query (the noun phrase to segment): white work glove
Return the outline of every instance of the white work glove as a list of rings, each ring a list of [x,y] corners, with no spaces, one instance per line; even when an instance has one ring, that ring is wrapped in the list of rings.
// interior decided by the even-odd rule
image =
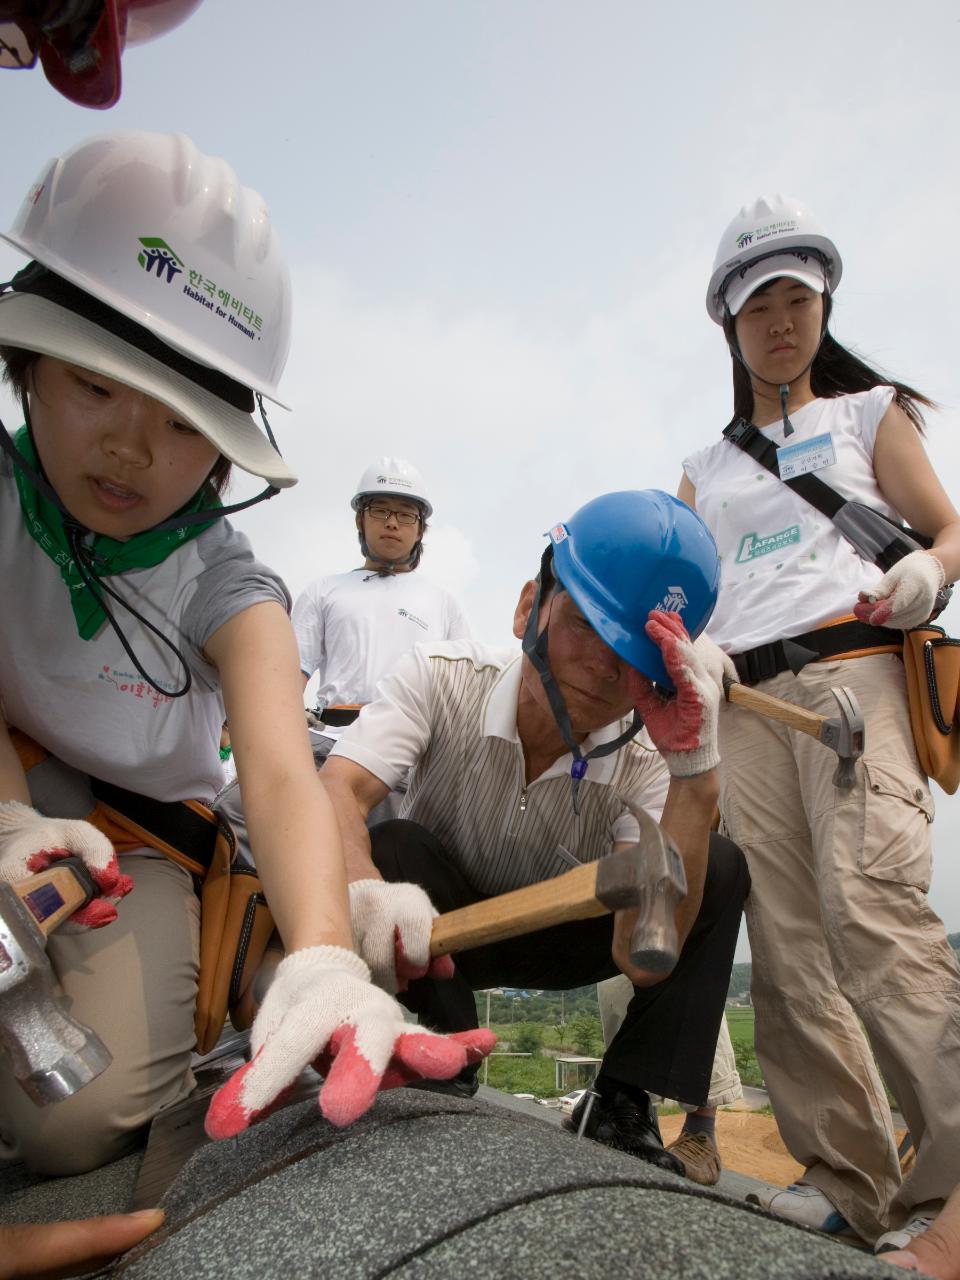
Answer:
[[[437,913],[424,889],[413,883],[388,883],[374,878],[352,882],[348,887],[354,949],[370,967],[374,984],[392,994],[406,990],[409,981],[429,974],[436,978],[451,978],[455,968],[450,956],[438,956],[431,962],[429,950],[433,919]]]
[[[945,584],[945,571],[939,559],[927,550],[916,550],[895,563],[874,587],[859,593],[859,599],[852,610],[859,621],[872,625],[904,630],[920,626],[929,621],[934,611],[937,594]]]
[[[648,678],[633,669],[629,674],[629,688],[636,708],[654,744],[663,757],[672,776],[689,777],[706,772],[719,764],[718,735],[718,718],[723,676],[733,664],[711,641],[693,643],[678,613],[651,611],[644,629],[647,635],[659,648],[667,671],[677,690],[672,698],[664,698]]]
[[[280,1103],[305,1067],[314,1064],[326,1077],[318,1095],[323,1116],[336,1126],[346,1126],[361,1116],[373,1102],[378,1090],[405,1085],[418,1078],[449,1079],[490,1052],[497,1038],[486,1028],[443,1035],[405,1023],[403,1011],[394,999],[372,984],[368,967],[355,953],[336,946],[316,946],[292,953],[281,962],[251,1030],[252,1059],[214,1095],[204,1125],[211,1139],[233,1137]]]
[[[133,880],[120,872],[115,850],[109,839],[87,821],[46,817],[30,807],[15,801],[0,802],[0,880],[16,884],[47,868],[56,860],[74,856],[83,862],[102,894],[72,914],[62,928],[66,930],[103,927],[118,918],[115,903],[133,888]]]

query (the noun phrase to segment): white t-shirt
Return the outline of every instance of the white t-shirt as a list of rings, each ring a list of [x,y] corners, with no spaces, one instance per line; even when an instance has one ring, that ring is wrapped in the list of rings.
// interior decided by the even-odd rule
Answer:
[[[9,460],[0,459],[0,576],[6,601],[0,612],[0,698],[8,723],[29,735],[59,759],[81,772],[163,802],[193,798],[210,804],[224,783],[219,744],[224,711],[218,672],[201,655],[208,638],[227,620],[256,602],[271,600],[289,609],[289,598],[281,579],[254,559],[248,540],[223,518],[152,568],[111,576],[110,585],[181,649],[194,681],[184,697],[170,698],[169,691],[183,685],[183,669],[133,615],[111,601],[115,617],[145,669],[158,680],[153,688],[136,670],[107,622],[90,641],[80,639],[60,570],[26,531]]]
[[[851,614],[859,592],[878,581],[883,574],[877,566],[861,558],[830,520],[733,443],[722,439],[683,460],[684,471],[696,490],[696,508],[717,541],[721,563],[721,588],[718,604],[708,628],[709,636],[728,653],[741,652],[781,638],[802,634],[829,620]],[[798,443],[829,432],[837,462],[815,473],[840,494],[863,503],[898,521],[900,517],[881,495],[872,466],[877,429],[894,396],[894,388],[883,386],[833,399],[816,399],[790,415],[795,432],[785,441],[782,421],[761,428],[763,435],[781,445]]]
[[[364,704],[374,699],[378,680],[394,667],[400,657],[418,643],[469,638],[470,631],[459,606],[450,593],[426,580],[418,571],[379,576],[369,569],[358,569],[351,572],[327,576],[311,584],[295,601],[292,618],[299,648],[302,673],[309,678],[319,670],[318,704],[322,706]]]
[[[574,814],[571,787],[572,754],[566,752],[537,779],[525,784],[525,763],[516,723],[521,679],[521,654],[492,649],[470,640],[414,648],[380,684],[377,697],[343,733],[330,755],[352,759],[391,788],[410,775],[398,816],[420,823],[435,835],[470,883],[481,893],[496,894],[559,875],[578,862],[592,862],[609,853],[617,841],[636,841],[640,830],[626,800],[659,819],[669,786],[669,772],[645,730],[615,753],[591,760],[579,791],[581,815]],[[584,755],[594,746],[618,738],[629,722],[620,720],[589,736],[582,745]]]

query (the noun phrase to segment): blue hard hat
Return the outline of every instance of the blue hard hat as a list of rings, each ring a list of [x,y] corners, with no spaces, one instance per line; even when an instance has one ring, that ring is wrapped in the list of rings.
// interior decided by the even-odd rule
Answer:
[[[715,541],[701,517],[680,500],[660,490],[631,490],[602,495],[583,506],[566,522],[550,529],[555,576],[601,639],[623,660],[660,685],[673,689],[658,648],[647,636],[644,629],[650,610],[676,611],[693,639],[705,629],[716,604],[720,578],[720,565]]]

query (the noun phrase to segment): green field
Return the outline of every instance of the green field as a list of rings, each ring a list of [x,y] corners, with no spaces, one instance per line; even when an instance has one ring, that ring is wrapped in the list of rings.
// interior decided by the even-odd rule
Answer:
[[[554,1024],[532,1021],[491,1023],[498,1040],[496,1051],[530,1052],[530,1057],[490,1057],[487,1069],[487,1084],[507,1092],[528,1092],[540,1097],[553,1097],[565,1091],[556,1089],[554,1056],[558,1054],[583,1053],[593,1057],[602,1055],[599,1020],[581,1015],[576,1021],[561,1028]],[[747,1007],[726,1009],[726,1016],[742,1084],[761,1088],[763,1083],[754,1053],[754,1009]],[[573,1033],[573,1026],[577,1027],[578,1034]],[[591,1030],[595,1038],[590,1040]]]
[[[754,1011],[752,1007],[726,1009],[726,1018],[742,1084],[753,1087],[762,1087],[763,1081],[756,1059],[754,1049]]]

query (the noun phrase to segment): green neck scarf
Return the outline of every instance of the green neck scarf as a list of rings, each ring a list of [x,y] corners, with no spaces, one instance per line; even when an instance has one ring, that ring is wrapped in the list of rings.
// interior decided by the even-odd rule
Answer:
[[[62,514],[55,505],[35,489],[20,467],[13,466],[23,516],[28,532],[44,552],[56,564],[67,587],[79,636],[85,640],[90,640],[107,620],[106,612],[94,592],[87,586],[77,568],[64,526]],[[148,530],[121,541],[96,533],[84,544],[96,561],[86,572],[94,579],[156,566],[182,545],[196,537],[215,522],[215,516],[209,521],[161,530]],[[222,505],[219,500],[204,488],[175,514],[186,515],[207,509],[216,510]],[[30,434],[24,425],[14,436],[15,446],[33,468],[38,469],[39,464]]]

